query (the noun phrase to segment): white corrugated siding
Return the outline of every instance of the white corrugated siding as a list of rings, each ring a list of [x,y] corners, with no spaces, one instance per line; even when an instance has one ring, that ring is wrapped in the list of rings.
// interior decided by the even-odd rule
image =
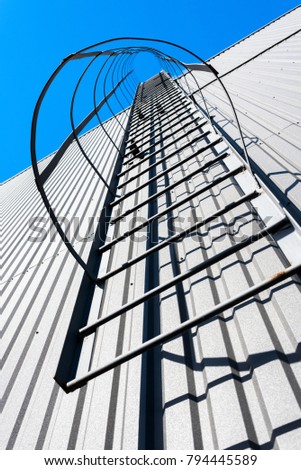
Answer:
[[[237,66],[259,54],[264,50],[274,46],[275,44],[299,30],[301,22],[301,9],[299,5],[293,10],[282,16],[278,19],[239,42],[221,52],[213,57],[210,62],[217,70],[221,75],[231,70]]]
[[[301,162],[301,126],[300,122],[301,96],[301,6],[292,12],[222,53],[213,58],[210,62],[218,71],[233,101],[246,141],[249,154],[263,175],[267,175],[274,185],[287,199],[283,199],[284,204],[292,203],[297,211],[301,211],[301,186],[300,182]],[[212,74],[201,72],[194,72],[200,86],[207,101],[210,113],[223,132],[235,143],[241,145],[233,114],[226,96],[217,82],[205,86],[212,78]],[[187,77],[187,81],[180,80],[186,90],[188,81],[191,90],[195,89],[195,83]],[[260,55],[241,67],[223,76],[234,68],[258,54]],[[289,36],[293,36],[265,52],[267,48]],[[199,103],[203,107],[199,94],[194,94]]]
[[[1,373],[2,419],[0,439],[1,447],[18,448],[67,448],[72,430],[72,422],[79,393],[70,395],[67,408],[64,403],[64,392],[54,383],[53,379],[82,277],[83,272],[71,255],[50,223],[47,213],[36,187],[32,173],[30,169],[3,184],[1,191],[3,196],[2,223],[3,236],[1,244],[3,250],[2,265],[2,328],[1,355],[3,368]],[[73,217],[80,217],[82,221],[80,236],[93,236],[93,229],[86,233],[87,218],[98,218],[106,193],[106,189],[73,143],[47,184],[49,199],[61,217],[65,216],[72,221]],[[80,138],[85,148],[90,146],[90,155],[98,169],[103,172],[104,177],[110,180],[116,161],[117,151],[99,127]],[[30,220],[37,217],[45,218],[38,226],[47,228],[47,236],[40,242],[29,241],[29,236],[36,238],[40,234],[29,229]],[[106,123],[106,129],[118,145],[121,141],[125,132],[114,119]],[[82,242],[77,237],[73,245],[85,260],[92,244]],[[58,432],[53,433],[52,426],[59,422],[58,414],[60,409],[68,415],[65,423],[57,427]],[[127,120],[127,110],[120,116],[124,125]],[[41,162],[41,168],[48,164],[49,157]]]
[[[183,336],[166,344],[147,357],[141,356],[90,382],[85,388],[66,395],[53,380],[84,273],[57,236],[52,243],[47,237],[41,244],[28,241],[28,221],[33,216],[48,217],[34,184],[31,171],[27,170],[3,185],[3,323],[1,390],[2,402],[0,448],[19,449],[106,449],[166,448],[170,449],[249,448],[301,448],[300,282],[296,279],[225,312]],[[191,318],[286,267],[300,251],[300,236],[291,229],[290,233],[283,232],[278,240],[267,237],[160,295],[147,304],[138,306],[100,329],[85,340],[77,376],[84,374],[89,364],[94,368],[111,360],[117,355],[138,345],[152,332],[167,331],[187,318]],[[276,220],[284,215],[265,193],[252,202],[243,204],[199,231],[199,237],[188,237],[174,247],[168,246],[148,261],[143,260],[107,281],[104,288],[96,290],[90,310],[89,322],[140,296],[158,282],[163,283],[229,246],[242,234],[249,234],[258,227],[258,215],[270,214]],[[70,149],[46,185],[50,199],[60,216],[80,216],[85,224],[89,217],[97,216],[102,207],[106,191],[75,147]],[[208,138],[176,154],[168,162],[168,180],[160,178],[153,189],[157,190],[177,181],[227,149],[229,156],[209,170],[179,184],[151,206],[143,205],[135,215],[147,218],[152,210],[162,210],[238,165],[240,161],[225,142],[174,169],[178,161],[217,137],[212,131]],[[244,171],[173,211],[175,226],[183,228],[257,187],[250,175]],[[98,127],[81,138],[97,166],[109,180],[116,160],[116,150]],[[115,246],[102,260],[100,274],[144,252],[149,246],[147,241],[131,237]],[[171,216],[163,216],[154,227],[155,242],[170,235],[172,228]],[[123,210],[130,209],[150,195],[147,187],[125,200]],[[123,132],[113,119],[106,124],[115,140],[121,141]],[[90,243],[75,241],[74,246],[85,260],[89,254]],[[268,130],[265,140],[275,134],[275,125],[287,127],[281,114]],[[168,152],[180,147],[201,132],[197,130],[169,148]],[[127,186],[127,191],[148,180],[147,173]],[[267,132],[259,113],[254,110],[259,131]],[[117,225],[123,233],[131,221],[129,216]],[[295,250],[296,255],[290,258],[283,240]],[[293,110],[284,117],[292,124]],[[193,104],[186,101],[188,108],[195,112]],[[146,162],[142,160],[138,169],[145,168]],[[204,123],[202,130],[210,129],[209,123]],[[161,162],[157,171],[165,169]],[[108,237],[116,229],[112,225]],[[92,228],[86,235],[94,236]],[[172,138],[182,134],[180,129]],[[228,111],[221,106],[220,113]]]

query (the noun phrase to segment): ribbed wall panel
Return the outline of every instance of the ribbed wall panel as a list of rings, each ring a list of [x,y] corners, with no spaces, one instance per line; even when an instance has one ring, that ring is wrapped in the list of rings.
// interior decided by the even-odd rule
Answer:
[[[75,308],[83,280],[83,272],[54,230],[40,243],[28,240],[30,217],[45,217],[50,228],[46,210],[35,187],[31,170],[27,170],[2,185],[3,202],[1,217],[3,244],[2,280],[3,302],[1,353],[1,420],[0,447],[10,449],[235,449],[265,448],[301,449],[300,277],[296,276],[220,314],[167,343],[92,380],[79,390],[67,394],[52,380],[61,356],[71,317],[83,314]],[[120,212],[132,211],[108,228],[106,243],[132,226],[133,218],[146,219],[159,211],[167,212],[150,226],[118,243],[102,255],[99,276],[118,268],[174,234],[258,189],[256,182],[227,140],[217,142],[205,151],[200,149],[219,138],[197,107],[171,79],[167,84],[184,99],[182,107],[170,118],[166,107],[161,116],[154,108],[157,124],[151,132],[158,137],[145,136],[139,146],[145,150],[144,158],[136,158],[129,173],[120,177],[119,183],[127,183],[124,189],[118,189],[116,199],[127,196],[113,211],[113,218]],[[273,236],[268,235],[135,307],[99,328],[84,340],[76,371],[78,378],[138,346],[151,337],[168,331],[283,270],[290,264],[301,261],[301,240],[299,231],[288,225]],[[290,149],[299,147],[297,115],[299,105],[297,92],[299,76],[285,47],[297,54],[299,36],[290,40],[224,78],[239,112],[251,157],[264,167],[275,162],[295,179],[299,167],[298,158]],[[89,310],[88,324],[143,296],[145,292],[170,280],[238,243],[243,238],[284,217],[284,212],[263,189],[252,201],[242,203],[176,243],[167,246],[116,274],[95,290]],[[69,238],[84,261],[88,258],[96,225],[87,223],[100,215],[107,191],[73,143],[44,186],[57,215],[69,219],[79,217],[81,241],[71,229]],[[213,59],[224,60],[226,66],[249,56],[263,47],[293,30],[298,21],[300,8]],[[118,152],[101,128],[96,128],[81,137],[81,143],[102,175],[110,181]],[[205,89],[205,95],[215,120],[230,140],[236,139],[235,127],[229,120],[229,109],[220,90],[214,83]],[[124,131],[113,118],[104,125],[119,148]],[[235,169],[242,171],[207,190],[208,185]],[[143,129],[148,123],[134,117],[130,132],[135,140],[136,125]],[[156,77],[144,83],[144,94],[150,92],[160,78]],[[148,204],[149,196],[171,185],[175,185]],[[181,112],[186,109],[191,114],[180,124]],[[128,110],[118,115],[126,127]],[[51,156],[40,162],[40,168],[48,166]],[[295,185],[287,196],[292,199],[299,186]],[[206,74],[196,73],[201,85]],[[178,207],[168,212],[168,206],[179,203]],[[299,205],[301,199],[298,191],[294,197]],[[160,119],[166,119],[167,126],[160,126]],[[183,78],[179,84],[185,89],[187,83]],[[149,162],[158,164],[148,171]],[[159,175],[149,186],[149,179]],[[129,142],[125,153],[131,153]],[[220,155],[220,161],[209,164]],[[130,168],[125,162],[122,170]],[[75,364],[65,363],[67,369]]]
[[[300,184],[301,156],[301,128],[300,119],[301,97],[301,33],[296,31],[300,30],[301,8],[297,9],[229,49],[212,59],[211,62],[222,75],[244,61],[265,50],[267,44],[273,45],[277,39],[281,40],[289,33],[292,37],[255,58],[248,63],[226,75],[222,79],[233,101],[244,135],[250,157],[258,167],[263,175],[267,175],[273,186],[282,198],[284,204],[292,203],[296,208],[295,213],[301,209],[301,188]],[[225,94],[216,81],[206,86],[212,75],[204,72],[194,72],[208,105],[210,113],[222,132],[235,144],[242,147],[232,110]],[[189,93],[196,89],[195,82],[187,76],[186,80],[181,79],[181,84]],[[196,92],[195,97],[202,108],[204,107],[200,94]],[[276,38],[273,30],[277,31]]]
[[[51,447],[51,443],[45,444],[48,431],[48,419],[56,402],[62,400],[64,394],[54,382],[52,378],[56,369],[72,311],[83,274],[82,270],[66,248],[52,225],[34,182],[32,171],[29,169],[2,185],[4,207],[3,214],[3,262],[2,267],[3,279],[1,287],[3,312],[1,321],[2,327],[1,356],[2,366],[1,379],[2,409],[1,448],[41,448],[45,445]],[[88,217],[94,218],[94,228],[107,191],[92,169],[85,161],[77,146],[73,143],[55,171],[55,175],[46,182],[46,191],[59,216],[80,217],[85,226]],[[99,127],[82,136],[81,143],[88,149],[94,164],[110,182],[116,161],[117,150]],[[41,242],[31,242],[29,236],[37,237],[39,233],[29,230],[29,222],[34,217],[44,217],[47,235]],[[105,123],[105,128],[115,142],[119,147],[124,134],[123,130],[114,119]],[[90,249],[89,237],[87,240],[74,239],[74,245],[84,260]],[[60,445],[67,449],[72,426],[64,433],[59,432]],[[126,126],[128,111],[124,111],[120,116],[121,123]],[[39,166],[43,169],[49,162],[51,157],[43,160]],[[68,406],[68,413],[71,418],[74,414],[72,407]],[[71,397],[70,402],[76,402],[77,393]],[[87,235],[93,237],[93,229]]]
[[[301,8],[299,6],[294,9],[246,38],[221,52],[210,59],[210,63],[215,67],[219,74],[223,74],[231,70],[245,62],[251,59],[258,54],[262,53],[262,51],[274,46],[277,43],[299,30],[300,30],[301,18]]]

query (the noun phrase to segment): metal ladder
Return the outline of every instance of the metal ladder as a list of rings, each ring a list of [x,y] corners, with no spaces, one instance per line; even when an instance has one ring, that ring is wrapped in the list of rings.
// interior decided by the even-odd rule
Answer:
[[[114,247],[146,228],[150,237],[153,224],[165,217],[177,218],[174,212],[209,192],[217,190],[222,183],[236,184],[240,187],[241,196],[232,200],[206,217],[176,231],[173,226],[169,236],[161,241],[151,241],[144,252],[113,268],[99,274],[96,283],[102,289],[106,289],[106,283],[116,275],[159,252],[166,247],[175,245],[229,212],[246,204],[259,222],[257,231],[211,257],[203,260],[184,272],[180,271],[168,281],[154,286],[142,295],[80,328],[78,332],[79,342],[96,332],[104,325],[127,314],[132,309],[147,302],[171,288],[217,264],[221,261],[260,240],[265,239],[267,244],[276,243],[272,236],[286,230],[292,225],[285,215],[279,213],[271,223],[265,224],[256,210],[254,204],[264,191],[250,173],[245,161],[229,147],[221,135],[214,132],[208,119],[203,116],[192,102],[166,73],[162,72],[138,87],[133,106],[128,131],[125,137],[125,148],[121,170],[118,174],[118,184],[116,197],[108,204],[113,214],[110,218],[110,227],[107,233],[107,240],[99,250],[100,257],[110,252]],[[170,331],[156,335],[135,348],[114,358],[106,364],[84,373],[65,383],[56,376],[55,378],[67,393],[82,387],[91,380],[145,352],[165,343],[177,337],[193,327],[201,325],[209,319],[274,286],[300,272],[301,263],[287,267],[261,282],[217,305],[205,313],[178,324]],[[177,199],[173,199],[173,191],[194,178],[204,176],[204,184]],[[147,218],[123,231],[122,223],[142,210],[149,208]],[[176,170],[182,170],[185,164],[187,169],[179,180],[172,181],[171,174]],[[139,200],[140,192],[148,188],[148,197]],[[211,170],[221,168],[220,174],[210,178]],[[160,209],[158,202],[162,198],[166,199],[166,206]],[[188,166],[197,162],[197,168],[190,171]],[[244,180],[251,182],[242,187],[239,182]],[[181,156],[178,161],[171,164],[172,158]],[[138,198],[134,205],[130,202],[133,197]]]

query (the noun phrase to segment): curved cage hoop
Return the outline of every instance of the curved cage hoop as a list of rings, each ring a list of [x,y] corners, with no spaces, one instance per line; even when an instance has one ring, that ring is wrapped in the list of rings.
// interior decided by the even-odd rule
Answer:
[[[173,74],[181,75],[190,74],[198,90],[199,86],[193,74],[194,69],[210,72],[220,84],[226,95],[232,109],[242,142],[244,158],[250,169],[250,162],[236,111],[231,98],[217,72],[212,66],[200,57],[186,48],[169,41],[148,38],[126,37],[120,37],[99,42],[76,52],[66,57],[53,73],[45,85],[39,97],[34,110],[31,131],[31,158],[36,184],[51,219],[64,243],[72,255],[85,271],[93,282],[97,282],[97,278],[76,250],[63,229],[53,208],[45,189],[45,183],[53,172],[72,143],[76,143],[83,157],[107,189],[109,196],[107,204],[102,211],[110,218],[110,206],[115,196],[116,188],[111,181],[107,181],[99,170],[94,164],[82,144],[79,136],[95,116],[101,127],[117,150],[120,158],[124,157],[123,150],[129,131],[130,115],[127,128],[123,128],[124,136],[122,145],[118,147],[104,126],[100,118],[100,112],[106,105],[121,127],[123,127],[117,115],[110,104],[111,97],[115,99],[121,108],[125,109],[129,104],[134,82],[132,64],[134,58],[141,53],[151,53],[160,62]],[[88,58],[88,64],[80,76],[74,89],[70,106],[69,114],[72,131],[55,153],[52,159],[43,171],[39,170],[37,151],[37,128],[41,110],[44,100],[52,85],[64,68],[72,61],[79,61]],[[103,62],[97,71],[96,77],[92,85],[93,97],[93,108],[90,112],[79,124],[75,125],[74,108],[78,92],[84,78],[100,58]],[[195,63],[188,63],[158,49],[147,45],[133,45],[122,47],[113,44],[125,41],[165,46],[176,49],[178,53],[189,55]],[[206,101],[200,91],[208,119],[214,125],[209,114]],[[102,98],[97,105],[97,91],[102,83]],[[131,109],[138,105],[137,93],[134,99]],[[95,49],[104,46],[110,48],[103,50]],[[121,99],[128,101],[126,107]],[[110,85],[110,91],[106,90]],[[123,96],[118,96],[119,92]]]

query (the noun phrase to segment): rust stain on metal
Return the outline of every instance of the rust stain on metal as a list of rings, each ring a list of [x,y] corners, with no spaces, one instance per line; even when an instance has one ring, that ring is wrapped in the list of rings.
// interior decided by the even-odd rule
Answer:
[[[285,271],[279,271],[279,272],[273,275],[272,278],[272,279],[276,279],[284,275],[285,273]]]

